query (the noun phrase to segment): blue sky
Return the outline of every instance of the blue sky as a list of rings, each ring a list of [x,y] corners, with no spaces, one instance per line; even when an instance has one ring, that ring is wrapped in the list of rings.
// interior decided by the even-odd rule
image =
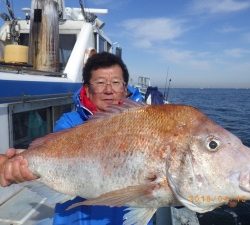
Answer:
[[[250,88],[250,0],[158,0],[154,1],[144,0],[84,0],[86,7],[94,8],[105,8],[109,9],[109,14],[100,17],[106,22],[104,29],[113,42],[118,42],[123,49],[123,58],[129,69],[131,78],[136,82],[138,76],[146,76],[151,78],[151,84],[164,87],[167,75],[172,79],[171,87],[196,87],[200,88],[215,87]],[[17,15],[22,15],[18,9],[30,5],[30,0],[13,0],[15,11]],[[65,0],[66,6],[71,6],[78,7],[78,0]],[[3,0],[0,0],[0,8],[3,8]]]

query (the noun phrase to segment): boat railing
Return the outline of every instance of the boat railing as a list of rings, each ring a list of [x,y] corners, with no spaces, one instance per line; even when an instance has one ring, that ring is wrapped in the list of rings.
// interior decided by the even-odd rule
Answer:
[[[1,97],[0,100],[0,104],[5,103],[20,102],[24,103],[36,100],[38,100],[40,101],[44,99],[52,99],[57,98],[55,99],[65,98],[63,99],[67,98],[72,99],[73,92],[69,92],[67,93],[63,93],[43,95],[24,95],[16,97]]]
[[[44,71],[33,69],[31,65],[27,64],[15,64],[5,63],[1,62],[0,65],[0,72],[5,72],[18,74],[22,74],[39,75],[44,76],[59,77],[66,78],[67,76],[67,74],[66,73],[58,72]]]

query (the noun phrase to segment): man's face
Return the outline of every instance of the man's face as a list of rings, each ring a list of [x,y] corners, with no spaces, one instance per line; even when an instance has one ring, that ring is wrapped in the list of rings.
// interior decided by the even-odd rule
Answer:
[[[91,75],[90,84],[86,86],[85,85],[86,89],[87,96],[96,106],[98,111],[106,111],[108,107],[109,106],[113,104],[119,104],[126,96],[127,92],[125,83],[123,77],[123,73],[121,68],[119,65],[115,65],[110,67],[104,68],[100,68],[96,70],[92,71]]]

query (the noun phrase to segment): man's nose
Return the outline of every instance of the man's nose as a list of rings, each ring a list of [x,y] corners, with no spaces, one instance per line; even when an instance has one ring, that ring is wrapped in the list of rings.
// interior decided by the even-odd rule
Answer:
[[[111,83],[106,83],[106,85],[104,91],[104,92],[109,93],[113,93],[113,91]]]

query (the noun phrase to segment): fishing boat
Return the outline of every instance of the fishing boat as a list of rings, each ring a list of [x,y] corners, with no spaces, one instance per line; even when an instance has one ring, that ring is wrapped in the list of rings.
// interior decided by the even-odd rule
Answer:
[[[32,0],[31,8],[23,8],[24,19],[17,19],[8,0],[6,0],[7,13],[0,12],[0,16],[5,21],[0,28],[0,122],[1,126],[0,133],[1,138],[0,153],[4,153],[9,147],[26,148],[33,139],[52,132],[55,121],[65,112],[72,110],[72,94],[82,85],[82,70],[87,59],[92,53],[105,51],[114,53],[121,56],[122,49],[109,39],[103,30],[104,22],[96,15],[109,13],[107,9],[85,9],[80,0],[79,8],[73,8],[65,7],[63,0]],[[19,185],[12,185],[7,188],[0,188],[0,224],[18,224],[33,225],[52,224],[54,209],[47,201],[47,199]],[[173,225],[179,224],[174,218],[177,209],[166,207],[156,213],[156,225],[166,224],[169,220]],[[141,91],[145,93],[146,89],[150,84],[148,79],[141,78]],[[188,218],[196,218],[193,214],[189,214]],[[184,213],[179,213],[184,217]]]
[[[98,14],[105,14],[109,11],[105,9],[90,9],[65,7],[62,1],[43,1],[33,0],[31,9],[27,8],[22,9],[26,15],[24,19],[16,19],[10,7],[6,4],[11,16],[5,15],[5,20],[0,30],[0,94],[1,102],[19,101],[25,99],[50,97],[54,95],[69,94],[75,91],[80,87],[82,80],[82,69],[92,50],[99,52],[104,51],[113,52],[115,50],[111,41],[105,34],[103,30],[104,22],[97,17]],[[117,47],[116,52],[121,51]]]
[[[24,8],[24,19],[17,19],[14,14],[9,1],[7,0],[6,5],[7,13],[0,14],[4,22],[0,29],[0,108],[1,112],[0,122],[5,125],[1,130],[1,136],[5,138],[0,147],[0,152],[4,151],[9,147],[14,147],[18,148],[27,146],[28,143],[39,134],[41,136],[52,131],[53,124],[63,112],[71,110],[72,106],[71,95],[82,86],[82,70],[87,59],[94,52],[115,52],[121,56],[121,47],[114,48],[113,42],[108,37],[103,30],[104,22],[99,19],[96,15],[109,13],[107,9],[96,9],[84,8],[82,4],[77,8],[73,8],[65,7],[64,2],[60,0],[56,1],[50,0],[43,1],[37,0],[33,0],[31,4],[31,8]],[[37,124],[41,125],[38,131],[24,130],[24,127],[38,126]],[[18,124],[18,128],[12,127]]]
[[[151,82],[150,77],[140,76],[139,75],[137,84],[135,84],[135,88],[136,86],[140,91],[140,92],[143,96],[145,99],[145,93],[146,95],[147,88],[151,86]]]
[[[168,97],[170,86],[170,81],[167,89],[165,86],[164,94],[159,90],[157,86],[151,86],[151,81],[150,77],[143,76],[139,76],[138,78],[138,82],[132,86],[136,87],[134,88],[138,88],[146,104],[151,104],[155,105],[164,104],[169,104]],[[167,91],[167,98],[166,95],[166,89]]]
[[[2,12],[3,8],[1,8],[0,16],[3,21],[0,31],[0,119],[1,127],[0,132],[1,138],[0,153],[4,153],[9,147],[26,148],[33,139],[52,132],[55,121],[64,113],[73,110],[72,95],[82,84],[82,70],[86,61],[92,53],[105,51],[115,53],[121,57],[121,48],[116,46],[106,34],[103,29],[105,23],[98,16],[108,14],[108,9],[97,9],[85,8],[80,0],[78,8],[65,7],[64,0],[31,0],[31,8],[23,8],[24,15],[22,19],[18,19],[13,12],[10,2],[6,0],[6,12]],[[53,215],[54,208],[45,203],[46,199],[19,186],[13,185],[7,189],[0,188],[0,224],[38,224],[41,219]]]

